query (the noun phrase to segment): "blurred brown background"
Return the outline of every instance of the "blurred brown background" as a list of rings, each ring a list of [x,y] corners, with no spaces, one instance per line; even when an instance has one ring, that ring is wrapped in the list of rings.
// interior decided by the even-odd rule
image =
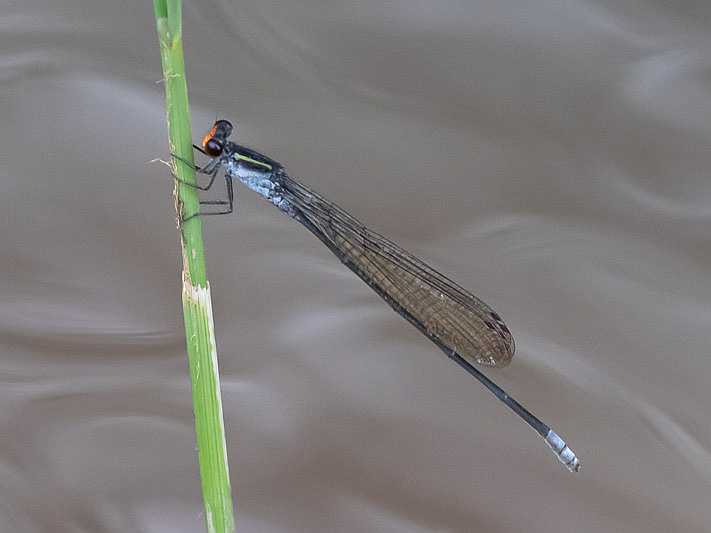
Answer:
[[[228,441],[239,531],[246,532],[519,532],[710,532],[711,435],[709,386],[711,162],[711,8],[707,2],[615,1],[246,1],[212,0],[184,3],[185,42],[196,139],[219,116],[236,122],[238,140],[283,161],[291,173],[469,288],[505,316],[519,347],[511,367],[488,374],[568,440],[584,463],[580,475],[567,474],[532,431],[385,305],[302,228],[241,187],[237,216],[207,219],[205,230],[216,320]],[[167,154],[160,62],[151,1],[25,0],[4,2],[0,23],[1,139],[0,532],[195,532],[203,525],[180,305],[179,250],[168,172],[150,160]]]

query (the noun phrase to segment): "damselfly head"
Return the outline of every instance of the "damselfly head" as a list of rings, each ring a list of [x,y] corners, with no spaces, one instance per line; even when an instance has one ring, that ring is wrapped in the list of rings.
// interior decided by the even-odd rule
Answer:
[[[212,157],[219,157],[224,149],[227,139],[233,130],[232,124],[226,120],[217,120],[214,124],[210,131],[203,137],[202,146],[205,152]]]

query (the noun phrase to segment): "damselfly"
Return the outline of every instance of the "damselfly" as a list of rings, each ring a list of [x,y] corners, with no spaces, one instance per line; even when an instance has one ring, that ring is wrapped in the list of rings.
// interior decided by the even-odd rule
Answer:
[[[181,215],[183,225],[197,215],[214,215],[232,213],[234,205],[233,181],[237,180],[259,194],[285,214],[299,222],[325,244],[328,249],[394,309],[440,348],[448,357],[456,362],[524,420],[543,437],[561,463],[571,471],[579,471],[580,461],[560,436],[516,401],[471,364],[502,368],[511,361],[515,349],[512,335],[502,319],[492,308],[463,288],[380,234],[374,232],[338,206],[289,176],[280,163],[260,153],[229,140],[233,127],[227,120],[218,120],[196,148],[210,158],[209,163],[195,170],[209,176],[208,185],[202,186],[181,182],[201,190],[210,190],[221,168],[225,173],[226,199],[199,202],[204,205],[220,206],[220,210]],[[174,155],[179,162],[191,164]]]

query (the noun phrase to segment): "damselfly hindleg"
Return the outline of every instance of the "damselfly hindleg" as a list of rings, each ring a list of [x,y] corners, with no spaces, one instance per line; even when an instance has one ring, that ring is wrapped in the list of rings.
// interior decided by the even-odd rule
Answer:
[[[227,195],[227,200],[210,200],[200,201],[200,205],[215,205],[228,206],[227,208],[221,211],[200,211],[182,219],[182,224],[197,216],[210,215],[224,215],[233,213],[234,209],[234,195],[232,179],[226,175],[225,180]]]

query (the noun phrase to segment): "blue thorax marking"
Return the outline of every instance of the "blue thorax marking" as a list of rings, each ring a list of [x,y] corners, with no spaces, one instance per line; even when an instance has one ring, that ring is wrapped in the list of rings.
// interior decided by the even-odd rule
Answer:
[[[227,174],[233,179],[237,179],[249,188],[259,194],[286,213],[291,214],[292,210],[291,205],[280,193],[281,187],[276,177],[278,171],[283,168],[279,163],[251,149],[231,143],[226,151],[229,155],[223,160],[222,164]]]

